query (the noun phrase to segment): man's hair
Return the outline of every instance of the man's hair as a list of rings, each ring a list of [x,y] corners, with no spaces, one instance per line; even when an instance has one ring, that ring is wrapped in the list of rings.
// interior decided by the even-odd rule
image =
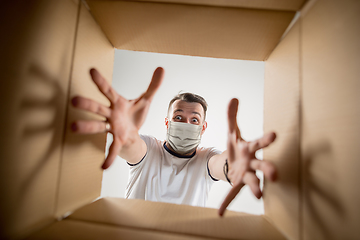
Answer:
[[[206,116],[207,107],[208,105],[204,98],[196,94],[186,92],[188,93],[180,93],[175,96],[170,102],[168,108],[168,113],[169,115],[169,111],[172,106],[173,103],[177,100],[181,100],[186,102],[193,103],[191,102],[199,103],[202,105],[204,112],[204,120]]]

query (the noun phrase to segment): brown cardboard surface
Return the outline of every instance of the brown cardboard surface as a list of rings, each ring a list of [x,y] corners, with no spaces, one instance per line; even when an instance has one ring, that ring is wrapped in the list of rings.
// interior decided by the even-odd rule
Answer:
[[[114,198],[104,198],[75,211],[69,218],[70,219],[117,226],[158,231],[196,236],[226,239],[285,239],[267,220],[261,216],[229,211],[227,211],[224,218],[220,218],[217,214],[217,209],[213,209],[172,204],[146,201],[142,200]]]
[[[268,148],[264,149],[264,159],[271,161],[276,165],[279,173],[279,177],[278,182],[274,183],[266,182],[264,185],[264,198],[265,216],[279,229],[290,239],[299,239],[299,221],[300,211],[299,206],[300,191],[299,193],[300,145],[300,60],[300,24],[297,22],[272,53],[266,62],[265,67],[264,102],[264,132],[276,131],[277,137],[276,141]]]
[[[357,239],[360,235],[360,193],[356,187],[360,166],[359,157],[360,109],[359,82],[360,50],[360,1],[319,0],[311,5],[278,46],[272,51],[295,13],[288,11],[254,10],[228,6],[232,4],[247,4],[251,1],[206,1],[170,0],[166,3],[123,1],[88,1],[92,11],[101,26],[97,24],[84,6],[78,7],[79,0],[55,1],[33,0],[29,1],[7,1],[2,4],[0,18],[2,36],[1,40],[0,85],[1,132],[0,139],[1,166],[0,171],[0,190],[3,195],[0,201],[0,238],[21,238],[36,230],[43,228],[34,238],[90,239],[129,238],[177,239],[182,238],[265,239]],[[264,158],[275,163],[279,171],[279,181],[273,184],[266,181],[264,197],[266,216],[258,216],[228,211],[224,218],[218,218],[217,210],[170,204],[109,198],[84,206],[99,195],[102,175],[100,167],[104,158],[105,134],[86,136],[74,135],[68,127],[75,119],[102,119],[97,116],[71,108],[68,104],[72,96],[81,95],[109,104],[92,82],[88,73],[90,67],[96,67],[110,82],[112,75],[114,49],[101,29],[101,27],[115,46],[124,49],[216,57],[264,60],[271,54],[266,64],[264,131],[277,131],[278,138],[271,148],[264,151]],[[55,218],[84,205],[69,217],[46,228]],[[271,5],[275,6],[275,0],[265,2],[261,0],[250,4]],[[213,7],[218,4],[227,7]],[[279,0],[276,4],[286,4]]]
[[[142,2],[151,2],[172,3],[185,4],[198,5],[202,5],[222,7],[227,7],[248,8],[262,9],[283,10],[296,11],[300,10],[302,6],[307,0],[220,0],[222,1],[216,0],[129,0],[127,1]],[[119,1],[117,0],[110,0],[113,1]]]
[[[60,1],[34,1],[2,1],[0,11],[0,29],[1,33],[0,44],[1,51],[0,64],[0,110],[1,114],[0,155],[1,160],[0,175],[0,238],[5,239],[22,237],[49,224],[54,221],[53,217],[55,206],[56,192],[61,154],[61,148],[64,130],[64,122],[67,99],[67,92],[72,61],[77,11],[77,7],[72,0]]]
[[[27,238],[27,240],[47,240],[51,239],[64,240],[74,240],[85,239],[89,240],[118,239],[129,239],[164,240],[179,240],[186,239],[195,240],[216,239],[214,238],[196,237],[188,235],[180,234],[167,233],[149,230],[125,227],[127,228],[117,226],[93,223],[84,221],[70,220],[64,220],[54,224],[47,228]]]
[[[289,11],[281,11],[261,10],[193,5],[141,2],[121,1],[87,1],[92,13],[110,41],[116,48],[130,50],[188,55],[197,56],[265,61],[274,48],[294,16],[295,12]]]
[[[90,202],[99,196],[101,187],[102,173],[101,166],[104,159],[106,133],[87,135],[74,134],[70,128],[73,121],[81,119],[86,120],[93,119],[104,120],[99,116],[73,108],[69,105],[66,125],[65,140],[60,171],[61,174],[59,186],[59,192],[56,212],[56,216],[60,216],[67,212],[75,209]],[[108,101],[100,92],[92,81],[88,71],[93,67],[97,68],[106,79],[110,82],[112,79],[112,75],[114,55],[114,49],[102,32],[84,5],[81,4],[76,40],[76,44],[69,96],[69,102],[72,97],[79,95],[96,100],[105,105],[109,105]]]
[[[360,235],[360,192],[357,186],[360,164],[359,158],[360,152],[359,144],[360,140],[360,96],[359,92],[360,86],[359,78],[360,74],[360,30],[359,26],[360,18],[360,1],[328,1],[318,0],[302,19],[302,50],[303,66],[302,70],[303,82],[303,119],[302,149],[303,205],[303,239],[358,239]]]

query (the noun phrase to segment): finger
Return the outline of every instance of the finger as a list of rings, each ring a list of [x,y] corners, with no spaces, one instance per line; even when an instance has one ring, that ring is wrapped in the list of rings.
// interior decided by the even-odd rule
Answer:
[[[262,196],[262,191],[261,193],[260,187],[259,185],[260,181],[255,174],[255,172],[250,172],[250,171],[245,173],[243,180],[244,183],[249,186],[255,197],[259,198],[258,199]]]
[[[249,148],[250,152],[254,152],[262,148],[264,148],[271,144],[271,143],[275,141],[276,137],[276,134],[273,132],[269,132],[271,133],[266,134],[261,138],[257,140],[253,141],[249,143]]]
[[[117,100],[119,96],[116,92],[111,86],[96,69],[92,68],[90,71],[90,74],[94,82],[102,93],[108,98],[111,103],[115,103]]]
[[[119,140],[116,138],[114,138],[114,140],[111,145],[109,149],[109,153],[102,166],[102,169],[106,169],[111,166],[111,165],[114,161],[116,157],[120,151],[122,145],[121,144],[120,140]]]
[[[85,121],[81,120],[73,123],[71,126],[72,131],[76,133],[85,134],[89,134],[102,133],[106,131],[106,122],[100,121]]]
[[[234,132],[230,133],[229,131],[227,144],[228,156],[228,161],[230,162],[234,162],[236,158],[236,134]]]
[[[154,71],[153,76],[148,88],[145,93],[144,92],[143,98],[147,100],[152,100],[156,92],[159,88],[163,80],[164,76],[164,69],[160,67],[159,67]]]
[[[245,140],[241,137],[241,133],[237,123],[236,121],[236,129],[235,127],[236,131],[236,135],[237,139],[241,140],[239,141],[243,141]]]
[[[254,159],[250,161],[250,168],[253,170],[259,170],[263,172],[265,177],[266,178],[272,181],[275,181],[277,178],[277,171],[275,165],[270,162],[262,160]]]
[[[243,140],[241,136],[241,133],[237,123],[237,115],[239,102],[238,99],[234,98],[229,102],[228,109],[228,121],[229,131],[231,134],[234,130],[235,131],[237,139]]]
[[[234,98],[230,100],[228,107],[228,121],[229,133],[233,133],[234,131],[236,134],[237,124],[237,116],[238,106],[239,102],[238,99]]]
[[[106,107],[99,103],[90,99],[78,96],[77,96],[73,98],[72,99],[72,104],[74,107],[89,111],[103,116],[107,118],[108,118],[111,116],[111,112],[110,108]]]
[[[231,189],[225,198],[219,209],[218,214],[222,217],[226,209],[231,202],[236,196],[244,185],[245,184],[240,183],[232,188]]]

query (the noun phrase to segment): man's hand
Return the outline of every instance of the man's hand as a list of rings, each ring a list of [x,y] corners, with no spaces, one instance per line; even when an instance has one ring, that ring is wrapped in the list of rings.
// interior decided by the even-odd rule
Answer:
[[[103,169],[108,168],[112,163],[123,147],[132,143],[134,136],[138,136],[138,131],[144,122],[151,102],[155,94],[162,82],[164,74],[164,70],[160,67],[155,70],[150,84],[146,92],[142,94],[139,98],[132,100],[127,100],[120,95],[113,89],[96,69],[91,69],[90,72],[92,79],[102,93],[107,97],[110,102],[110,107],[107,107],[93,100],[78,96],[72,99],[72,103],[74,107],[89,111],[104,116],[108,122],[96,121],[82,121],[80,120],[73,123],[72,128],[73,131],[78,133],[91,134],[109,131],[113,134],[113,142],[110,147],[109,153],[102,166]],[[106,129],[107,122],[110,123],[110,129]]]
[[[275,140],[276,136],[273,132],[265,135],[259,139],[251,142],[247,142],[242,139],[237,123],[238,99],[232,99],[229,104],[228,109],[228,121],[229,131],[227,147],[228,155],[228,176],[233,186],[223,202],[219,210],[219,215],[222,217],[227,207],[239,192],[244,185],[248,185],[253,193],[257,198],[261,198],[262,194],[259,184],[260,182],[255,173],[256,170],[261,170],[266,178],[275,182],[277,173],[274,165],[267,161],[258,160],[255,156],[255,152],[258,150],[268,146]]]

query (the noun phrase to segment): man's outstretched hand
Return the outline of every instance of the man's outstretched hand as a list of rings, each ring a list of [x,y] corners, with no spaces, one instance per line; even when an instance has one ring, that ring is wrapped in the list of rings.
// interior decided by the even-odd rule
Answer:
[[[160,67],[154,71],[152,79],[148,88],[139,98],[132,100],[127,100],[120,95],[113,89],[96,69],[91,69],[90,72],[92,79],[99,89],[106,97],[110,102],[110,107],[105,106],[93,100],[79,96],[77,96],[72,99],[72,103],[74,107],[89,111],[105,117],[110,125],[110,129],[106,129],[106,122],[100,121],[86,121],[78,120],[72,124],[72,130],[77,133],[90,134],[99,133],[108,131],[113,134],[113,142],[110,147],[109,153],[102,166],[103,170],[107,168],[111,165],[115,158],[119,153],[122,147],[132,141],[132,136],[138,135],[138,131],[144,122],[148,112],[149,107],[154,96],[161,84],[164,76],[164,70]]]
[[[262,195],[259,183],[261,183],[255,173],[256,170],[263,171],[265,177],[271,181],[275,181],[277,176],[276,168],[272,163],[264,160],[258,160],[255,156],[255,152],[260,149],[264,148],[271,144],[275,140],[276,136],[273,132],[267,134],[257,140],[251,142],[247,142],[242,139],[239,128],[237,124],[237,117],[238,105],[239,103],[237,99],[232,99],[229,104],[228,109],[228,121],[229,131],[227,147],[228,155],[228,176],[233,186],[224,200],[218,212],[222,217],[227,207],[236,196],[244,185],[248,185],[253,193],[259,199]]]

